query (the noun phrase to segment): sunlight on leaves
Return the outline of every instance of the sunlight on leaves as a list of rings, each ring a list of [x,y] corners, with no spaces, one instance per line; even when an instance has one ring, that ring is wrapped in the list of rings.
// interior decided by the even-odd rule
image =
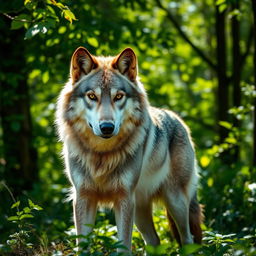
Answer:
[[[205,155],[200,158],[200,163],[203,168],[206,168],[209,164],[211,160],[208,156]]]

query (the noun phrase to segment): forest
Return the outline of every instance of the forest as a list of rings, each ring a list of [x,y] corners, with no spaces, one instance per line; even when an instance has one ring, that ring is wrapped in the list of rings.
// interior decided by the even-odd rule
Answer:
[[[256,0],[97,0],[14,0],[0,2],[0,43],[1,47],[0,78],[0,255],[112,255],[122,255],[115,250],[123,244],[116,237],[115,219],[112,210],[99,208],[94,230],[88,238],[82,250],[76,251],[74,227],[72,216],[72,204],[68,199],[70,184],[64,172],[63,159],[61,155],[62,145],[59,141],[54,123],[57,98],[68,78],[72,53],[80,46],[87,48],[93,55],[113,56],[130,46],[138,56],[139,76],[146,89],[150,102],[154,106],[169,109],[177,113],[190,128],[196,151],[200,177],[198,195],[199,202],[204,206],[203,243],[188,245],[181,248],[171,235],[165,210],[158,204],[154,209],[154,223],[161,242],[161,246],[153,247],[145,244],[135,225],[132,242],[132,255],[220,255],[252,256],[256,254]]]

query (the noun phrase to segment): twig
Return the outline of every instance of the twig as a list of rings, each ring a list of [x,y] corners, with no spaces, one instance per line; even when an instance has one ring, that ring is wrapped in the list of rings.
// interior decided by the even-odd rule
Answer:
[[[4,181],[1,181],[1,184],[6,188],[9,193],[11,197],[15,204],[17,201],[14,196],[10,189],[9,188],[5,183]]]
[[[250,52],[251,47],[253,40],[253,28],[251,25],[250,29],[246,43],[246,49],[242,55],[241,56],[241,69],[243,69],[243,66]],[[232,82],[234,78],[234,74],[233,74],[229,76],[227,82],[228,83]]]
[[[10,16],[10,15],[6,13],[2,13],[2,15],[12,20],[23,22],[33,23],[33,19],[32,21],[24,19],[17,19],[16,17]]]

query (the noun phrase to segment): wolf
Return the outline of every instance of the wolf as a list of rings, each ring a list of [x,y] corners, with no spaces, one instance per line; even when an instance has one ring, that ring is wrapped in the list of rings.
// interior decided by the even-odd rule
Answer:
[[[133,225],[135,223],[147,244],[154,246],[160,245],[160,241],[155,229],[152,217],[152,206],[155,201],[161,201],[166,208],[168,219],[174,235],[180,245],[195,243],[201,243],[202,233],[200,225],[202,221],[202,211],[196,197],[198,178],[194,148],[188,127],[174,112],[150,106],[147,95],[138,75],[137,57],[131,48],[127,48],[115,57],[95,57],[86,48],[80,47],[75,50],[71,59],[70,72],[70,78],[62,90],[58,99],[56,117],[59,137],[63,144],[63,153],[65,161],[66,172],[73,188],[73,207],[74,221],[77,235],[86,235],[90,233],[95,220],[97,209],[100,205],[113,207],[116,221],[118,238],[130,251]]]

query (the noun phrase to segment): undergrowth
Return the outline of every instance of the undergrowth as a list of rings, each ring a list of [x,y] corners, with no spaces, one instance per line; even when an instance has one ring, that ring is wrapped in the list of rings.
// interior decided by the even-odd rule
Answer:
[[[22,207],[20,201],[16,201],[11,207],[13,215],[8,217],[7,221],[12,223],[15,228],[15,232],[10,234],[8,239],[0,245],[0,254],[4,256],[11,255],[33,255],[44,256],[48,255],[59,256],[63,255],[74,256],[116,256],[127,255],[124,253],[117,253],[116,248],[124,248],[121,242],[116,239],[117,235],[117,231],[115,226],[109,223],[103,211],[99,213],[101,221],[98,221],[93,230],[88,236],[78,236],[84,238],[85,242],[81,242],[78,249],[75,242],[77,237],[74,233],[74,229],[72,227],[64,233],[66,237],[63,241],[49,241],[46,234],[41,230],[36,230],[31,219],[36,218],[36,214],[39,210],[42,214],[46,214],[42,208],[28,199],[26,204]],[[179,255],[183,256],[188,255],[204,255],[227,256],[231,255],[242,256],[246,255],[251,256],[255,255],[256,250],[254,242],[256,238],[255,234],[253,235],[245,235],[241,237],[234,233],[228,234],[221,234],[216,231],[208,229],[204,226],[204,236],[202,245],[192,244],[179,249],[176,242],[171,240],[167,221],[163,209],[155,209],[154,222],[162,243],[159,247],[145,246],[140,234],[135,226],[133,233],[132,250],[133,255],[162,255],[171,255],[169,256]]]

